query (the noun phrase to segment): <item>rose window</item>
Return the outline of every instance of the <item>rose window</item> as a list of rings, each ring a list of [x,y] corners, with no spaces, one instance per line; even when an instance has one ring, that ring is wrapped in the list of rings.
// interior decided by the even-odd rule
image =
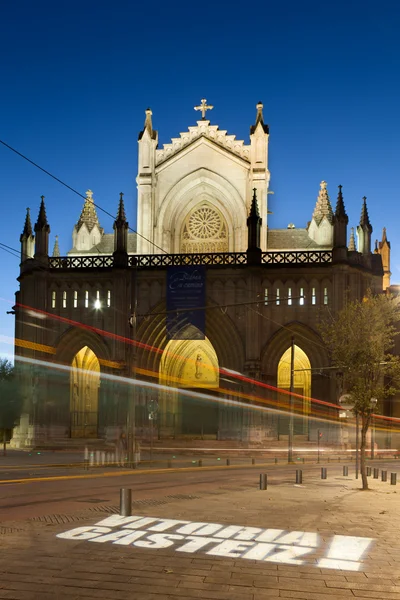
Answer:
[[[181,252],[186,253],[223,252],[228,252],[227,227],[221,214],[214,208],[208,205],[203,205],[189,214],[185,222],[182,235]]]

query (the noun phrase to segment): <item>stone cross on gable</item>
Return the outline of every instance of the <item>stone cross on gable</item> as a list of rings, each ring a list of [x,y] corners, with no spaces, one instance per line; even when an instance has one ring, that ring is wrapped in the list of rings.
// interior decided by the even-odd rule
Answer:
[[[214,107],[211,105],[207,105],[207,101],[206,99],[202,99],[200,105],[194,107],[194,110],[199,111],[201,111],[202,115],[202,120],[205,120],[206,111],[208,110],[212,110]]]

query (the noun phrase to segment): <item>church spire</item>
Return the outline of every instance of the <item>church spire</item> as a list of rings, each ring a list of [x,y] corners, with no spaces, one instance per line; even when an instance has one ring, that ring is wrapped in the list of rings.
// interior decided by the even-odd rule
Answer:
[[[58,239],[58,235],[55,236],[55,241],[54,245],[53,252],[52,256],[55,257],[59,257],[60,255],[60,251]]]
[[[326,180],[320,183],[320,189],[316,204],[314,209],[313,216],[312,216],[318,226],[322,221],[325,216],[329,222],[329,223],[333,224],[333,212],[328,193]]]
[[[356,251],[354,228],[355,227],[351,227],[350,239],[349,241],[348,250],[351,251]]]
[[[76,226],[77,231],[85,224],[90,234],[93,228],[97,225],[100,231],[100,226],[93,199],[93,193],[91,190],[87,190],[84,205],[80,217]]]

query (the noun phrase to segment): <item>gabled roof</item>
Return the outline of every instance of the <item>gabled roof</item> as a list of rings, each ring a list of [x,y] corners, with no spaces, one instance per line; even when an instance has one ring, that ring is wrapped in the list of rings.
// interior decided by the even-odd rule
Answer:
[[[331,248],[331,246],[321,246],[309,237],[307,230],[304,228],[292,229],[268,229],[267,238],[267,250],[297,250],[318,249]]]
[[[189,127],[187,132],[180,133],[180,138],[172,138],[171,143],[164,144],[162,149],[156,149],[156,165],[159,165],[185,148],[190,146],[195,141],[201,138],[205,138],[209,140],[224,149],[238,156],[248,162],[250,161],[250,146],[244,144],[244,140],[237,140],[235,135],[229,135],[226,130],[220,130],[217,125],[210,125],[210,121],[206,120],[199,120],[196,126]]]
[[[81,255],[85,254],[91,256],[98,254],[103,255],[112,255],[114,251],[114,233],[109,234],[103,234],[101,241],[99,243],[88,250],[79,250],[79,251],[74,248],[67,254],[71,255],[75,255],[73,254]],[[128,253],[135,253],[137,249],[137,237],[136,233],[128,233],[127,245],[128,247],[127,249]]]

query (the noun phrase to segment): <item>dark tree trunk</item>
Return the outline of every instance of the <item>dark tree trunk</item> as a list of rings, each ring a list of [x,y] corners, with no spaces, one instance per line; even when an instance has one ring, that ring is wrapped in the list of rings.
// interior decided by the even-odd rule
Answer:
[[[370,423],[371,417],[368,415],[362,414],[361,440],[360,451],[360,469],[362,481],[362,490],[368,490],[368,481],[366,473],[366,441],[367,433]]]

